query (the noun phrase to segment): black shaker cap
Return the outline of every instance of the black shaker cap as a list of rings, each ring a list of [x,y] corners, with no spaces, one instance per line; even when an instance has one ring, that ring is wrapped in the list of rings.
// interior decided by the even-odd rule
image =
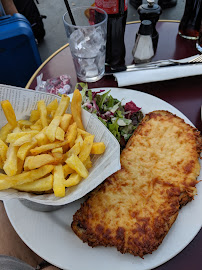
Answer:
[[[153,29],[152,22],[149,20],[143,20],[141,23],[139,30],[139,34],[144,35],[152,35]]]

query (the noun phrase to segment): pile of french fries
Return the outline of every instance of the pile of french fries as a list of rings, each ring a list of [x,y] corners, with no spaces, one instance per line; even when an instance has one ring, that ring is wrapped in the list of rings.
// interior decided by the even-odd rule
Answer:
[[[103,142],[94,142],[94,136],[86,131],[83,126],[81,115],[81,104],[82,98],[79,90],[74,90],[71,106],[71,114],[66,113],[71,98],[63,94],[59,105],[57,99],[54,100],[46,106],[44,100],[37,101],[37,110],[32,110],[29,120],[17,120],[11,103],[7,100],[1,102],[2,108],[8,123],[0,129],[0,168],[4,170],[0,175],[0,190],[12,188],[20,191],[31,192],[39,194],[53,192],[56,197],[64,197],[66,188],[76,185],[84,178],[88,178],[89,170],[92,167],[91,154],[102,154],[105,150],[105,146]]]

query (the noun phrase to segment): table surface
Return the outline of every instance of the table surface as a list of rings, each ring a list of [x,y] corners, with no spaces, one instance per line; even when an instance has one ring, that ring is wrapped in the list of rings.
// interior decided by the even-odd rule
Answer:
[[[133,85],[126,87],[129,89],[134,89],[151,94],[171,104],[187,116],[200,131],[202,130],[201,117],[202,93],[202,76],[193,76],[195,77],[184,78],[167,81],[148,83],[140,85]],[[167,59],[171,58],[175,59],[179,59],[191,56],[197,54],[198,52],[195,47],[195,41],[184,39],[178,35],[178,22],[170,21],[159,21],[156,28],[159,33],[159,40],[157,50],[153,60]],[[36,77],[43,72],[43,79],[45,80],[56,77],[63,74],[69,74],[71,77],[71,82],[73,86],[77,83],[77,79],[68,45],[65,45],[48,59],[42,65],[35,73],[27,84],[26,88],[35,89],[36,83]],[[195,270],[199,270],[201,265],[202,245],[202,229],[194,239],[182,252],[166,263],[156,268],[156,270],[169,270],[171,269],[186,270],[190,269]],[[134,45],[135,35],[139,27],[139,23],[129,23],[126,28],[125,38],[126,42],[126,63],[127,65],[132,63],[132,49]],[[89,83],[89,88],[112,87],[117,87],[117,83],[115,81],[113,76],[107,76],[95,83]]]

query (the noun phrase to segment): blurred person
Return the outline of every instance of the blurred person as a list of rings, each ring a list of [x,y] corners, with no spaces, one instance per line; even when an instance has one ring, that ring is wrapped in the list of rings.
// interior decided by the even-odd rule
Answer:
[[[0,16],[8,15],[8,14],[12,15],[19,12],[17,11],[19,10],[17,10],[15,5],[13,1],[14,0],[0,0]]]
[[[158,4],[160,5],[162,9],[170,8],[176,6],[177,2],[177,0],[158,0]],[[141,0],[130,0],[130,4],[136,9],[144,2]]]

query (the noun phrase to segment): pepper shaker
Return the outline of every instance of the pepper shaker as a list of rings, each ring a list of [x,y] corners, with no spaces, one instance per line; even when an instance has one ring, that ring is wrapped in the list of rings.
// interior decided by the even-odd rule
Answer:
[[[140,63],[149,62],[154,55],[154,50],[153,46],[152,35],[153,31],[152,22],[148,20],[143,20],[140,26],[132,53],[133,54],[134,62],[136,63]]]
[[[149,20],[152,22],[153,32],[152,36],[154,51],[156,51],[158,42],[159,35],[156,29],[156,24],[159,19],[160,15],[161,15],[162,11],[161,7],[157,4],[155,4],[154,0],[147,0],[147,4],[141,4],[137,10],[141,21],[145,20]]]

